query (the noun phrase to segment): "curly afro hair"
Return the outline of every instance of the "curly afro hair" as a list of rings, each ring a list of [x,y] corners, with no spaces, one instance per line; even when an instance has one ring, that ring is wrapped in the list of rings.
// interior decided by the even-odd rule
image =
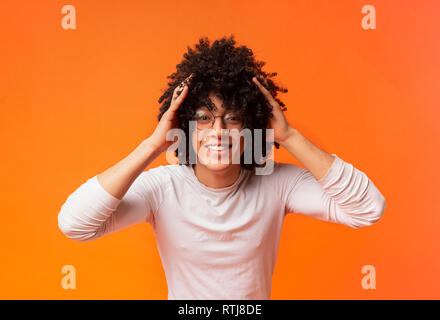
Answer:
[[[278,91],[287,93],[287,89],[277,86],[270,78],[276,76],[277,72],[267,73],[261,70],[266,62],[256,60],[251,49],[244,46],[235,46],[234,34],[214,41],[211,46],[208,37],[201,37],[194,48],[188,47],[188,52],[183,54],[184,58],[176,67],[178,71],[166,77],[171,80],[167,88],[157,102],[162,103],[158,117],[159,121],[170,106],[173,92],[189,75],[193,74],[187,95],[178,110],[178,116],[179,128],[185,132],[186,141],[183,140],[179,143],[186,143],[186,150],[193,150],[190,142],[189,121],[193,119],[197,107],[205,106],[212,110],[215,106],[208,97],[211,91],[223,100],[223,108],[236,111],[243,117],[243,128],[248,128],[254,137],[254,129],[262,129],[262,158],[258,163],[252,155],[252,163],[244,163],[242,154],[240,163],[243,168],[254,171],[256,167],[264,166],[273,143],[278,150],[279,146],[277,142],[267,143],[266,132],[270,118],[273,117],[272,108],[256,85],[251,79],[255,76],[265,86],[279,104],[283,111],[287,110],[284,103],[277,98]],[[184,153],[179,152],[179,146],[175,152],[180,164],[189,165],[189,152]]]

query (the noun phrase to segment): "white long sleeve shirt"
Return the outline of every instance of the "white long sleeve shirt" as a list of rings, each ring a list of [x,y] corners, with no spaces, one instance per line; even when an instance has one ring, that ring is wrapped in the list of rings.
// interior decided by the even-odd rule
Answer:
[[[386,200],[366,174],[339,158],[336,154],[331,154],[336,158],[326,175],[319,180],[315,179],[311,172],[293,164],[274,162],[273,172],[268,175],[256,175],[242,168],[239,177],[231,186],[219,189],[207,187],[198,180],[192,167],[178,164],[158,166],[141,173],[121,200],[113,196],[101,186],[95,175],[80,186],[67,198],[58,215],[58,226],[66,236],[77,241],[89,241],[142,222],[151,223],[168,284],[168,299],[270,299],[272,274],[274,270],[283,220],[286,214],[292,212],[304,214],[319,219],[342,224],[355,228],[371,225],[380,219],[384,211]]]

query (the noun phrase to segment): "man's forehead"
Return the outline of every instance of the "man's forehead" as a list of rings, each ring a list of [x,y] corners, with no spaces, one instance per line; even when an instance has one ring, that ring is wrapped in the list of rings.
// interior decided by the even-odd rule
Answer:
[[[223,101],[220,100],[216,101],[212,101],[212,98],[210,103],[206,103],[201,106],[206,107],[213,111],[219,111],[227,109],[223,107]]]
[[[209,98],[212,103],[211,106],[213,110],[223,109],[223,102],[222,98],[218,95],[214,93],[210,93]]]

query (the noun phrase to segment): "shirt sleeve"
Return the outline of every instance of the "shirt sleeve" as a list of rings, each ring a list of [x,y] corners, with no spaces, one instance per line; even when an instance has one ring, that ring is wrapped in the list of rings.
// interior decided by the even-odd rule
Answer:
[[[311,172],[295,165],[287,164],[281,164],[281,168],[284,178],[281,182],[285,184],[283,187],[286,206],[286,213],[293,212],[307,215],[318,219],[346,225],[354,228],[358,228],[371,225],[376,222],[382,217],[386,204],[385,198],[365,173],[357,169],[353,165],[342,160],[336,154],[332,154],[334,161],[325,176],[317,181]]]
[[[158,167],[142,172],[132,184],[122,199],[118,199],[104,189],[97,179],[97,175],[89,179],[81,185],[70,195],[62,206],[58,216],[58,225],[61,231],[69,238],[79,241],[90,241],[115,232],[136,224],[144,222],[154,224],[155,215],[164,197],[164,189],[166,186],[166,173],[162,165]]]

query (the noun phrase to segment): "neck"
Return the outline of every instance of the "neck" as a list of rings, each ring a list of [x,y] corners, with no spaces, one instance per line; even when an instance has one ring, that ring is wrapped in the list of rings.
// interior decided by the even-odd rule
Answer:
[[[224,188],[232,185],[239,177],[241,168],[240,164],[233,164],[229,165],[226,169],[217,171],[211,170],[205,166],[197,163],[193,166],[194,172],[198,180],[206,186],[212,188]]]

